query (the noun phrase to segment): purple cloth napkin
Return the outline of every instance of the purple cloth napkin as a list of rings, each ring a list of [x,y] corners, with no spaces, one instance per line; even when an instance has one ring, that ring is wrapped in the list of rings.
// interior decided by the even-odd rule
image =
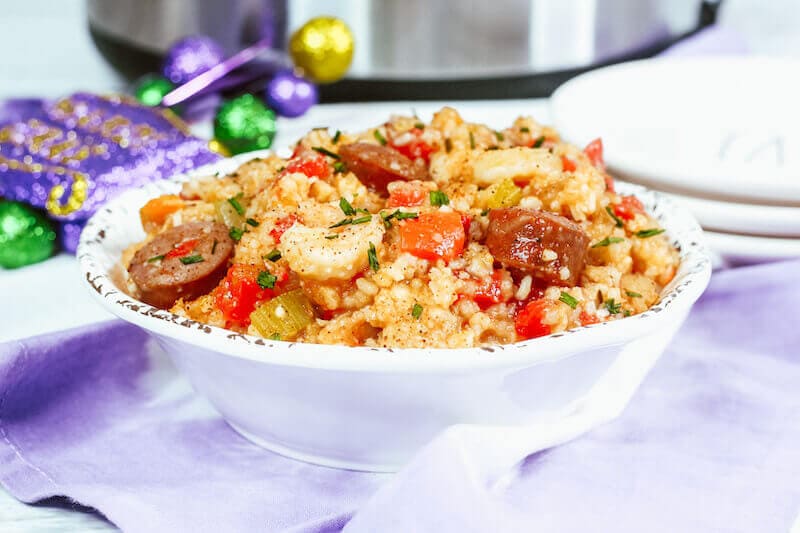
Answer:
[[[684,531],[787,531],[800,508],[800,330],[795,315],[800,293],[800,261],[719,272],[673,343],[619,419],[566,444],[531,455],[501,480],[489,483],[475,466],[499,451],[502,440],[516,438],[512,431],[487,438],[466,426],[452,428],[433,441],[403,471],[395,475],[349,472],[304,464],[255,447],[232,431],[174,370],[161,350],[138,328],[115,322],[0,345],[0,481],[19,499],[30,502],[60,494],[98,510],[126,531],[356,531]]]

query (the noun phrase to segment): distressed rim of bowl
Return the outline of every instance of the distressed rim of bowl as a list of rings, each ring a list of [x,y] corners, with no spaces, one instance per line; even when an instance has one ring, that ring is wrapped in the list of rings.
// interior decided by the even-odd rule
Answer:
[[[162,194],[175,193],[185,181],[204,176],[228,174],[248,160],[269,155],[270,151],[258,151],[240,155],[198,168],[192,171],[126,191],[103,206],[89,219],[81,235],[77,254],[83,278],[93,296],[114,315],[157,335],[161,335],[205,349],[262,363],[309,368],[371,372],[466,372],[480,369],[527,366],[557,360],[585,350],[625,343],[656,331],[683,317],[706,289],[711,276],[711,259],[701,228],[692,215],[665,196],[637,185],[617,182],[617,187],[623,194],[636,194],[647,210],[666,230],[672,244],[679,249],[681,262],[674,279],[663,289],[660,302],[642,313],[617,320],[590,325],[512,344],[450,349],[436,348],[382,348],[276,341],[239,333],[198,322],[146,304],[128,295],[113,282],[110,271],[119,264],[119,252],[108,249],[116,228],[122,228],[134,213],[138,225],[138,210],[145,200]],[[133,243],[126,240],[120,251]]]

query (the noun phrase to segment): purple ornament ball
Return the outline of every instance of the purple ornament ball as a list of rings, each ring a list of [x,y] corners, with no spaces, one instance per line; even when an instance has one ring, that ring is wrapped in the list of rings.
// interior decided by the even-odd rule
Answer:
[[[297,117],[303,114],[312,106],[318,102],[318,91],[316,85],[302,77],[296,75],[290,71],[283,71],[276,74],[266,87],[265,96],[268,105],[280,115],[286,117]]]
[[[163,64],[163,76],[175,84],[181,85],[223,61],[225,57],[222,47],[210,37],[199,35],[182,38],[174,43],[168,51]]]

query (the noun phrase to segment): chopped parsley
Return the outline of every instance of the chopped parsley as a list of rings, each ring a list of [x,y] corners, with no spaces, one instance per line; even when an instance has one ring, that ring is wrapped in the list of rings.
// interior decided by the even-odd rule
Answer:
[[[356,210],[349,202],[345,197],[341,197],[339,203],[341,209],[346,216],[352,216],[356,214]]]
[[[234,197],[228,198],[228,202],[240,216],[244,215],[245,211],[240,202],[239,201],[244,194],[240,193]]]
[[[382,219],[386,228],[388,229],[392,227],[391,220],[394,219],[398,220],[415,219],[419,217],[418,213],[414,212],[403,212],[398,209],[393,212],[389,214],[384,213],[380,213]]]
[[[450,201],[447,195],[442,191],[436,190],[438,191],[431,191],[429,194],[429,199],[432,206],[436,206],[449,205]]]
[[[421,122],[416,122],[414,125],[415,128],[422,130],[424,130],[425,126],[425,124]]]
[[[211,251],[211,255],[213,256],[217,248],[218,244],[218,240],[216,239],[214,239]]]
[[[203,262],[205,261],[203,257],[200,255],[192,255],[190,256],[182,257],[179,259],[182,264],[187,265]]]
[[[423,307],[419,304],[415,303],[412,309],[411,314],[413,318],[418,319],[419,319],[423,311]]]
[[[347,167],[346,166],[343,162],[339,161],[335,161],[333,164],[334,171],[337,173],[343,173],[347,171]]]
[[[505,140],[504,134],[498,131],[494,131],[494,134],[498,142],[501,142]]]
[[[632,291],[630,291],[626,290],[625,292],[628,297],[633,298],[638,298],[642,297],[642,294]]]
[[[453,147],[452,140],[448,137],[449,138],[445,138],[445,148],[447,153],[449,153],[452,151]]]
[[[591,246],[591,248],[606,247],[612,244],[624,242],[625,238],[615,237],[609,236],[596,243]]]
[[[333,144],[337,144],[341,136],[341,131],[337,129],[332,139]]]
[[[336,160],[337,160],[341,159],[339,155],[331,151],[319,146],[314,146],[316,147],[312,147],[312,150],[317,151],[316,152],[332,158]]]
[[[339,235],[337,234],[333,234],[329,235],[326,235],[324,238],[328,240],[333,240],[339,238]]]
[[[469,134],[470,148],[474,150],[476,147],[476,145],[474,135],[472,131],[470,131]]]
[[[534,148],[540,148],[544,143],[546,139],[547,138],[543,135],[536,139],[532,146]]]
[[[490,210],[491,209],[483,209],[480,214],[482,215],[480,216],[487,216],[489,214]]]
[[[235,227],[231,227],[229,231],[229,235],[234,242],[239,242],[245,232],[245,230]]]
[[[606,211],[611,218],[615,221],[615,225],[620,228],[624,226],[624,224],[622,220],[614,213],[613,209],[609,206],[606,206]]]
[[[270,338],[268,339],[278,341],[282,340],[282,337],[280,333],[274,333],[268,337]]]
[[[521,127],[520,130],[520,132],[525,133],[529,133],[530,131],[531,130],[527,127]]]
[[[282,256],[279,250],[275,249],[274,249],[264,256],[268,261],[274,262],[278,261]]]
[[[368,255],[369,265],[372,271],[378,271],[380,267],[377,257],[377,252],[374,245],[371,241],[369,244]]]
[[[620,313],[622,304],[614,301],[616,300],[612,298],[607,300],[604,304],[610,314],[614,315]]]
[[[164,259],[165,257],[165,255],[163,254],[161,255],[157,255],[152,257],[147,260],[147,263],[153,263]]]
[[[361,224],[369,222],[372,218],[372,217],[371,213],[370,215],[366,215],[352,220],[351,223],[353,225]]]
[[[273,289],[278,278],[272,274],[267,271],[261,271],[257,277],[257,283],[261,289]]]
[[[251,218],[247,218],[246,221],[247,224],[253,227],[258,227],[260,224],[255,219]]]
[[[575,309],[579,303],[577,299],[568,293],[561,290],[559,301],[567,305],[573,309]]]
[[[362,224],[370,221],[372,217],[371,215],[366,215],[355,219],[349,217],[342,220],[328,227],[330,229],[332,229],[348,225],[353,225]]]
[[[647,238],[658,235],[665,232],[665,229],[652,228],[650,229],[643,230],[635,232],[635,236],[639,238]]]
[[[387,140],[380,131],[380,130],[376,129],[373,134],[375,138],[380,144],[384,146],[387,144]]]

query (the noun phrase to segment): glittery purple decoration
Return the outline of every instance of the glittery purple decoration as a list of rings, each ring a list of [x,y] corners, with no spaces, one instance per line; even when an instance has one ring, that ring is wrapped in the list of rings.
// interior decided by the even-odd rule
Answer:
[[[221,62],[225,59],[223,48],[209,37],[199,35],[184,38],[174,43],[166,55],[163,65],[163,75],[177,85],[183,84]]]
[[[8,101],[0,105],[0,196],[46,209],[50,217],[57,221],[82,223],[104,203],[123,190],[168,177],[217,160],[219,156],[208,149],[207,142],[191,136],[183,123],[167,111],[145,107],[129,97],[119,96],[108,97],[79,93],[53,102],[39,100]],[[62,231],[65,249],[74,250],[76,226]]]
[[[288,70],[277,73],[267,85],[265,95],[268,105],[280,115],[287,117],[296,117],[302,115],[312,106],[318,102],[318,91],[316,85]]]
[[[85,219],[81,221],[72,221],[64,222],[60,225],[59,234],[60,241],[63,248],[66,251],[74,254],[78,245],[80,234],[86,222]]]

